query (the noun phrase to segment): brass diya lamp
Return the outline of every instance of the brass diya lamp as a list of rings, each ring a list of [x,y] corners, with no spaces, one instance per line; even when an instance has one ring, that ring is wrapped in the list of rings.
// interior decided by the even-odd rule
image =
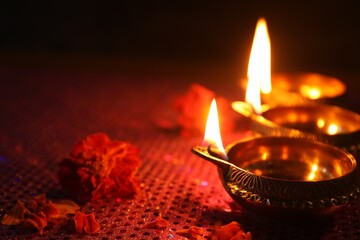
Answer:
[[[359,168],[354,156],[335,146],[343,146],[347,149],[358,148],[360,136],[360,115],[338,107],[319,104],[297,93],[303,91],[307,93],[314,91],[311,87],[302,89],[302,87],[314,82],[304,83],[310,76],[300,77],[297,84],[291,85],[297,90],[290,93],[290,86],[283,84],[290,81],[276,81],[286,89],[272,92],[270,60],[270,40],[265,20],[260,18],[257,25],[249,61],[248,72],[248,81],[246,95],[246,102],[236,102],[232,104],[233,109],[251,120],[253,132],[261,133],[259,137],[244,140],[230,144],[225,150],[223,147],[217,118],[216,103],[212,103],[210,110],[204,138],[206,145],[193,147],[192,152],[204,159],[213,163],[218,167],[219,176],[225,189],[234,200],[242,206],[258,213],[273,216],[325,215],[334,212],[344,206],[360,194],[360,178]],[[277,102],[261,106],[261,97],[260,91],[266,96],[276,97],[285,103],[293,102],[282,107]],[[314,93],[312,98],[322,96],[335,96],[323,91],[319,93]],[[328,79],[316,85],[328,84]]]
[[[206,146],[196,146],[192,150],[196,155],[215,164],[218,168],[221,181],[228,194],[238,203],[248,209],[258,213],[273,216],[292,216],[323,215],[332,213],[344,206],[360,194],[360,185],[359,168],[354,157],[350,154],[333,146],[305,138],[295,138],[287,136],[281,137],[276,136],[252,138],[233,143],[224,150],[222,147],[221,138],[217,121],[209,120],[218,117],[213,103],[208,118],[205,137]]]

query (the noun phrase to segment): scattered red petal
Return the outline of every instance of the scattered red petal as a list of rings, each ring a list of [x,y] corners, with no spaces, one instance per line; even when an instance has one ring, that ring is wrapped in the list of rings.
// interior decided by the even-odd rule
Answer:
[[[158,217],[154,220],[150,222],[145,224],[143,227],[143,228],[147,229],[151,229],[164,230],[168,227],[169,223],[164,219],[160,216]]]
[[[47,220],[45,215],[43,214],[36,214],[30,213],[24,220],[24,225],[32,226],[37,229],[40,235],[44,234],[43,233],[43,229],[47,226]]]
[[[252,236],[250,232],[245,233],[241,226],[238,222],[233,221],[226,225],[222,226],[218,229],[217,229],[215,233],[216,237],[217,240],[251,240],[252,238]]]
[[[27,206],[28,206],[30,211],[38,211],[38,210],[42,205],[46,203],[47,199],[46,198],[46,194],[44,193],[39,195],[28,197],[27,200]]]
[[[30,213],[28,209],[25,207],[24,203],[20,200],[18,200],[16,204],[9,212],[4,215],[1,221],[1,224],[6,225],[16,225],[21,224],[24,219],[24,215],[27,213]]]
[[[87,214],[84,213],[80,211],[75,214],[74,218],[76,231],[80,233],[83,233],[84,231],[89,234],[93,234],[99,231],[100,230],[100,226],[98,222],[97,222],[93,213]]]
[[[204,231],[201,227],[193,226],[189,227],[191,228],[186,229],[176,230],[175,233],[181,236],[183,236],[189,239],[194,240],[199,240],[206,239],[203,237]]]
[[[241,232],[238,232],[235,236],[230,239],[232,240],[252,240],[252,236],[250,232],[244,233],[246,232],[239,231]]]
[[[1,223],[5,225],[17,225],[22,223],[26,226],[30,226],[35,228],[38,230],[39,234],[43,234],[43,230],[50,222],[54,224],[58,224],[64,219],[67,214],[75,214],[75,212],[79,210],[79,206],[75,203],[69,200],[61,200],[54,203],[46,198],[45,194],[40,195],[27,198],[25,204],[20,200],[18,200],[16,205],[2,218]]]
[[[80,208],[75,202],[68,200],[60,200],[53,202],[53,203],[61,216],[64,216],[68,214],[76,214],[76,212],[78,212]]]
[[[135,174],[141,162],[139,150],[134,146],[126,142],[116,141],[111,141],[107,135],[103,133],[89,135],[89,136],[75,145],[73,150],[70,154],[70,158],[63,160],[60,164],[59,178],[61,183],[64,188],[74,195],[81,201],[95,200],[103,198],[119,198],[132,196],[139,190],[139,183],[135,178]]]
[[[61,216],[59,211],[55,205],[50,201],[46,203],[41,207],[41,208],[40,212],[44,214],[46,218],[47,221],[57,218],[60,218]]]

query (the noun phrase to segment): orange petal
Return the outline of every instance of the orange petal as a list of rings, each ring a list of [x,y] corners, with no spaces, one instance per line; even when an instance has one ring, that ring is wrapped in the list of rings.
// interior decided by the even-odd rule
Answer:
[[[104,133],[100,132],[101,133],[90,134],[92,135],[87,136],[86,141],[86,143],[92,147],[97,148],[101,148],[105,146],[111,142],[111,141],[108,136]]]
[[[41,209],[41,213],[42,211],[46,217],[46,220],[49,221],[50,219],[62,217],[56,206],[50,201],[44,205]]]
[[[59,212],[60,215],[64,216],[68,214],[74,214],[79,211],[80,207],[75,202],[68,200],[58,200],[60,201],[53,202],[53,203]]]
[[[26,213],[30,213],[28,209],[24,206],[24,203],[20,200],[18,200],[16,205],[7,213],[4,215],[1,221],[1,224],[6,225],[17,225],[21,223],[24,219],[24,214]]]
[[[164,219],[163,219],[160,217],[159,217],[154,220],[144,225],[143,228],[151,229],[164,230],[168,227],[169,223]]]
[[[87,214],[86,219],[87,224],[85,225],[84,229],[86,233],[91,234],[98,232],[100,230],[100,226],[98,222],[96,221],[95,216],[92,212],[91,214]]]
[[[183,229],[175,231],[175,233],[181,236],[183,236],[187,238],[195,240],[199,240],[204,239],[203,237],[204,231],[201,227],[193,226],[192,226],[188,229]]]
[[[33,214],[32,213],[27,217],[26,217],[24,221],[24,225],[27,225],[35,227],[38,231],[41,236],[43,233],[43,229],[46,227],[47,223],[46,216],[42,214],[41,215]]]
[[[82,212],[78,211],[74,217],[75,224],[76,230],[77,232],[82,233],[84,228],[85,222],[85,217],[86,215]]]
[[[244,233],[246,232],[240,231],[239,231],[236,235],[231,238],[230,240],[252,240],[252,236],[250,232]]]
[[[39,208],[44,204],[47,202],[46,195],[45,193],[42,194],[30,197],[27,198],[27,205],[31,211],[35,211]]]
[[[245,233],[241,226],[238,222],[233,221],[233,222],[230,223],[226,225],[222,226],[218,229],[217,229],[215,233],[216,237],[217,240],[251,240],[251,233],[249,232]]]
[[[84,231],[89,234],[92,234],[97,232],[100,230],[100,226],[98,222],[97,222],[93,213],[87,214],[83,214],[85,213],[78,211],[80,212],[77,212],[74,218],[76,230],[77,232],[81,233]]]

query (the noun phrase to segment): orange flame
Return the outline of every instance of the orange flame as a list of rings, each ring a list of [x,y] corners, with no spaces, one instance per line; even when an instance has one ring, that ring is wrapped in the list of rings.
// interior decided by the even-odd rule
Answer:
[[[216,101],[217,100],[213,99],[210,108],[207,120],[205,131],[204,140],[204,144],[210,145],[214,145],[220,153],[224,156],[226,156],[226,155],[222,142],[220,131],[218,115]]]
[[[248,68],[248,84],[246,94],[246,102],[250,103],[253,107],[256,113],[261,114],[261,107],[260,92],[267,94],[271,92],[271,55],[270,38],[267,30],[267,26],[266,22],[264,18],[260,18],[257,23],[256,29],[250,56]]]

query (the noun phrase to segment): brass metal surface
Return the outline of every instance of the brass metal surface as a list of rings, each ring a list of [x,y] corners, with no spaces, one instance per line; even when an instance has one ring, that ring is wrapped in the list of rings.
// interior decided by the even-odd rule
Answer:
[[[257,115],[247,103],[238,101],[231,104],[234,110],[244,116],[251,119],[253,131],[257,132],[264,136],[280,136],[301,137],[320,141],[344,148],[356,156],[359,152],[360,134],[360,115],[354,112],[335,106],[318,103],[309,105],[289,106],[282,106],[264,109],[262,115]]]
[[[300,73],[278,73],[272,75],[272,84],[273,88],[291,92],[298,93],[304,97],[310,99],[320,99],[333,98],[338,97],[342,95],[346,92],[346,85],[342,81],[337,78],[317,73],[304,72]]]
[[[320,215],[333,212],[349,202],[359,194],[359,172],[355,158],[350,154],[335,147],[323,143],[302,138],[278,137],[260,137],[234,143],[227,147],[228,161],[212,155],[209,147],[195,147],[191,150],[197,155],[217,165],[219,169],[219,175],[224,187],[236,202],[254,211],[267,214],[284,214],[302,213]]]

